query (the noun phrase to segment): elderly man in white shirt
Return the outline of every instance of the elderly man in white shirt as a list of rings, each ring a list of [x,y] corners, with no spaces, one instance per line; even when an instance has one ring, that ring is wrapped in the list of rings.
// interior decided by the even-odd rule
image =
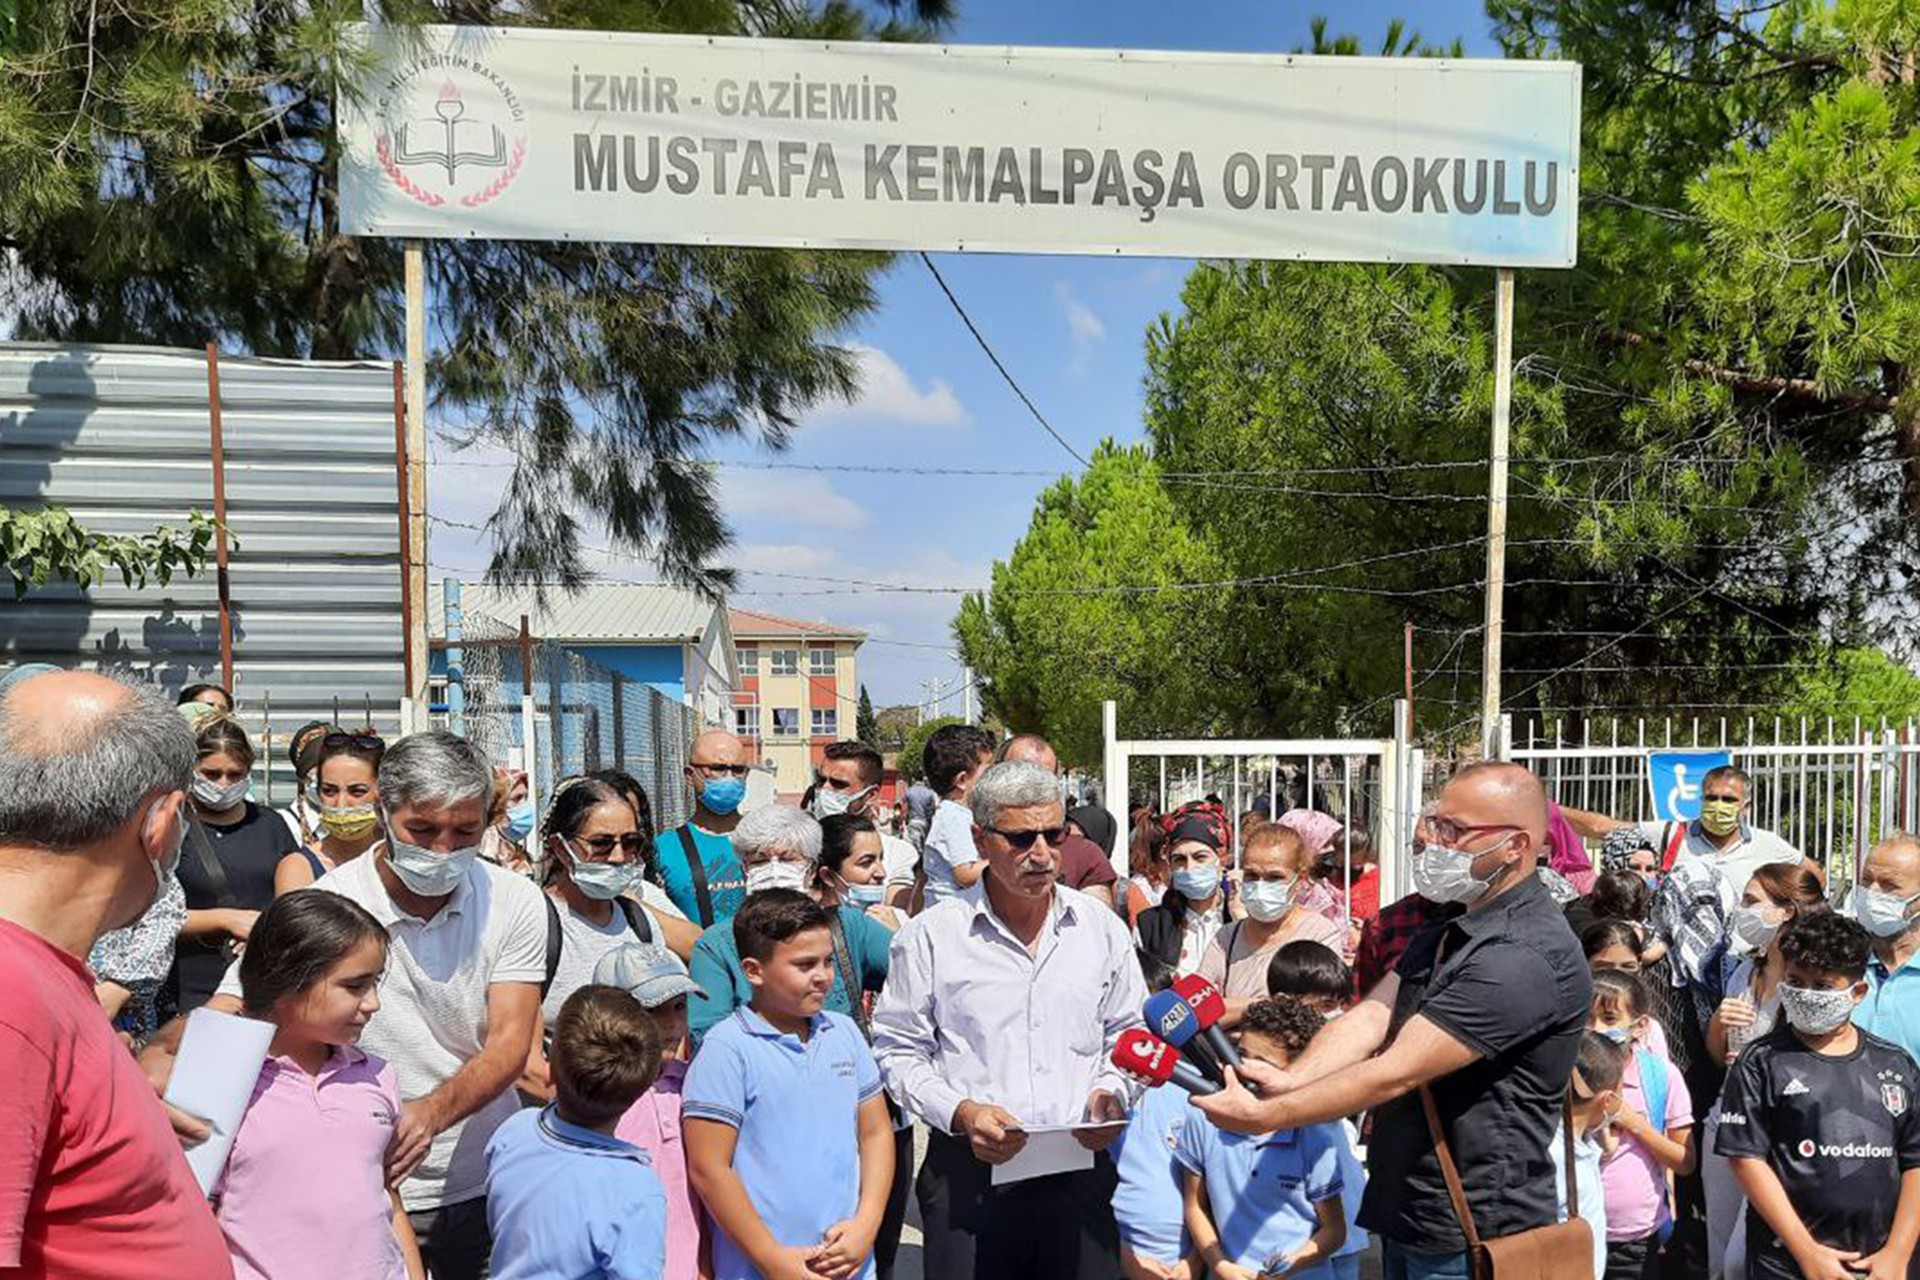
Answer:
[[[1136,1090],[1108,1058],[1124,1030],[1140,1025],[1146,989],[1126,929],[1109,908],[1057,882],[1065,817],[1057,778],[1033,763],[1007,762],[989,768],[972,789],[970,804],[987,869],[980,883],[907,923],[893,942],[889,980],[873,1016],[874,1048],[890,1093],[933,1130],[918,1184],[928,1280],[968,1280],[989,1276],[1015,1280],[1109,1280],[1119,1272],[1111,1201],[1117,1178],[1105,1150],[1120,1130],[1114,1127],[1077,1130],[1091,1167],[1034,1178],[1003,1194],[992,1190],[993,1166],[1007,1164],[1027,1145],[1028,1129],[1120,1119]]]

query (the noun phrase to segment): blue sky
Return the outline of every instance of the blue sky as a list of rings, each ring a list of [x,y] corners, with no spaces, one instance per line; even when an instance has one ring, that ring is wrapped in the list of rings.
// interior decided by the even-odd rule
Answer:
[[[1035,423],[972,340],[917,258],[903,255],[880,284],[881,306],[848,340],[859,347],[865,385],[859,402],[812,414],[781,461],[810,464],[1037,470],[1048,477],[934,477],[726,469],[723,484],[725,512],[737,535],[732,563],[743,572],[735,604],[866,629],[874,640],[861,652],[861,675],[878,705],[921,701],[924,681],[945,681],[944,713],[959,712],[959,670],[947,649],[958,595],[878,593],[767,576],[769,572],[873,580],[903,585],[980,587],[1025,530],[1036,494],[1077,463]],[[935,261],[973,319],[1053,426],[1082,454],[1102,438],[1139,439],[1145,330],[1160,314],[1174,309],[1190,262],[1171,260],[946,254]],[[1435,43],[1462,37],[1471,55],[1494,55],[1482,7],[1468,0],[1352,0],[1336,5],[1297,2],[1169,4],[1130,0],[961,0],[953,42],[1285,52],[1307,42],[1312,15],[1326,13],[1334,33],[1351,33],[1372,49],[1396,15]],[[430,476],[431,508],[446,518],[477,521],[488,515],[504,472],[447,467]],[[432,530],[434,565],[479,573],[487,557],[472,535],[441,526]],[[607,577],[650,578],[644,567],[610,562],[599,566]],[[765,453],[731,446],[714,453],[722,461],[769,461]]]

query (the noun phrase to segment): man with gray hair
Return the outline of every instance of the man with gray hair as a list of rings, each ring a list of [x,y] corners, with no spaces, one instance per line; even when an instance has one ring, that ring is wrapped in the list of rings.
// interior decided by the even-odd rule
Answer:
[[[0,684],[0,1079],[0,1273],[68,1277],[231,1277],[226,1245],[160,1105],[102,1013],[85,960],[99,936],[137,920],[178,861],[186,831],[182,808],[195,757],[186,721],[154,692],[88,672],[26,673]]]
[[[1109,908],[1058,882],[1064,811],[1058,778],[1035,763],[1011,760],[986,769],[969,793],[975,841],[987,865],[980,882],[909,921],[893,941],[889,980],[873,1016],[875,1054],[892,1097],[933,1129],[918,1185],[928,1280],[1080,1278],[1108,1280],[1120,1270],[1112,1200],[1118,1178],[1105,1150],[1120,1130],[1111,1126],[1076,1130],[1085,1155],[1083,1168],[1022,1180],[1017,1194],[992,1195],[992,1169],[1021,1153],[1030,1127],[1103,1123],[1123,1117],[1133,1086],[1109,1061],[1122,1032],[1140,1025],[1145,986],[1126,929]]]
[[[405,737],[385,752],[377,777],[387,839],[314,882],[313,888],[342,894],[366,909],[388,930],[391,941],[379,1008],[366,1027],[359,1045],[394,1065],[405,1106],[387,1154],[387,1178],[396,1181],[434,1280],[479,1280],[492,1252],[485,1201],[485,1148],[494,1131],[520,1107],[514,1089],[539,1023],[540,986],[546,977],[546,909],[533,882],[479,859],[479,847],[487,825],[494,771],[484,756],[465,740],[437,730]],[[211,1007],[238,1009],[237,965]]]

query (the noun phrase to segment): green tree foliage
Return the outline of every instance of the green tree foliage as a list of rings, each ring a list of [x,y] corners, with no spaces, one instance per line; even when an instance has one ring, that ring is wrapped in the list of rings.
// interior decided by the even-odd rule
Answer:
[[[1920,675],[1876,649],[1856,648],[1839,651],[1831,662],[1815,665],[1799,676],[1787,696],[1780,714],[1790,718],[1804,717],[1817,725],[1829,718],[1850,730],[1856,716],[1866,726],[1877,726],[1882,718],[1895,724],[1920,716]]]
[[[1787,0],[1754,7],[1704,0],[1493,0],[1494,29],[1512,57],[1570,57],[1585,65],[1580,267],[1519,276],[1503,693],[1508,710],[1576,721],[1585,710],[1654,713],[1678,703],[1772,702],[1826,652],[1827,639],[1910,654],[1920,533],[1920,301],[1920,145],[1915,133],[1920,16],[1901,0]],[[1402,624],[1414,621],[1422,727],[1469,730],[1479,703],[1493,279],[1487,270],[1289,264],[1203,264],[1190,276],[1178,311],[1148,333],[1147,455],[1182,524],[1218,565],[1223,668],[1179,730],[1382,732],[1401,681]],[[1063,707],[1087,694],[1072,662],[1084,639],[1026,631],[1022,657],[984,647],[972,655],[1013,725],[1073,737]],[[1159,583],[1158,549],[1102,565],[1113,584]],[[1150,690],[1159,668],[1144,659],[1106,673],[1119,686]],[[1358,52],[1361,42],[1317,28],[1317,52]],[[1386,52],[1427,51],[1395,29]],[[1049,519],[1043,503],[1024,551]]]
[[[57,507],[18,512],[0,505],[0,556],[10,576],[16,600],[32,588],[55,582],[71,582],[85,589],[116,572],[128,587],[145,587],[151,580],[166,586],[176,572],[191,577],[203,571],[213,556],[213,544],[219,525],[202,512],[191,512],[186,529],[158,527],[148,535],[120,537],[101,534],[79,526],[68,512]]]
[[[1190,530],[1143,448],[1118,448],[1108,443],[1096,451],[1085,477],[1059,481],[1039,498],[1030,528],[1005,563],[995,565],[989,604],[976,596],[965,601],[955,625],[964,654],[984,676],[984,704],[1011,727],[1044,728],[1064,763],[1088,765],[1101,759],[1101,702],[1116,699],[1130,732],[1146,734],[1218,722],[1216,689],[1236,678],[1227,641],[1226,592],[1216,587],[1178,589],[1172,584],[1209,582],[1225,575],[1223,557]]]
[[[402,343],[401,245],[341,235],[334,103],[362,90],[376,70],[344,40],[347,25],[374,16],[394,27],[419,22],[847,39],[913,37],[952,17],[948,0],[896,1],[866,12],[842,0],[462,0],[437,5],[418,0],[51,0],[23,5],[0,74],[0,246],[13,255],[0,300],[26,337],[198,346],[210,339],[258,355],[330,358],[396,354]],[[604,519],[617,546],[652,558],[673,579],[715,591],[732,580],[710,564],[729,542],[710,471],[687,458],[715,439],[746,436],[778,449],[807,407],[854,391],[852,354],[834,340],[872,307],[880,255],[630,245],[436,240],[427,245],[432,395],[441,420],[518,458],[490,527],[496,580],[577,582],[582,579],[580,509]]]
[[[856,737],[860,741],[876,747],[881,743],[880,727],[866,686],[862,684],[859,691],[856,722]]]
[[[939,717],[922,722],[907,731],[898,755],[896,766],[900,777],[912,780],[924,779],[923,756],[927,740],[935,730],[946,725],[965,723],[960,717]]]

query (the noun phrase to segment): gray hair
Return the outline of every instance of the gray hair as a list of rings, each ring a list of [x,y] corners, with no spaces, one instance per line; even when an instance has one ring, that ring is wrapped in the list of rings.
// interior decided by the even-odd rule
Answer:
[[[1055,774],[1030,761],[1004,761],[985,770],[975,782],[968,799],[975,824],[983,828],[996,828],[1002,810],[1049,804],[1065,804],[1061,781]]]
[[[378,770],[379,797],[384,810],[390,814],[411,806],[440,809],[477,800],[484,806],[491,803],[494,781],[494,769],[480,750],[466,740],[444,731],[434,730],[405,736],[385,751]]]
[[[155,687],[107,676],[129,692],[126,700],[100,714],[68,718],[58,726],[36,723],[15,713],[12,694],[40,673],[13,682],[0,697],[0,842],[63,851],[81,849],[106,839],[136,815],[143,801],[156,792],[184,790],[196,763],[195,737],[187,721]]]
[[[817,862],[821,854],[823,839],[821,826],[812,816],[796,807],[775,803],[756,809],[742,818],[731,835],[736,854],[744,858],[746,854],[802,853],[809,862]]]

